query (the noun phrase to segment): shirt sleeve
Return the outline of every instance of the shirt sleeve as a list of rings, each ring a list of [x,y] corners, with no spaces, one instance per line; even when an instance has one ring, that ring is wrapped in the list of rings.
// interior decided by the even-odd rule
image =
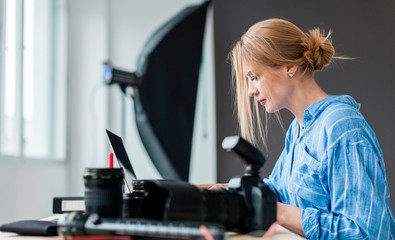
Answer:
[[[268,178],[264,178],[263,181],[271,190],[275,193],[277,201],[282,202],[282,199],[279,193],[279,191],[278,187],[281,183],[280,176],[282,169],[282,161],[284,153],[284,149],[282,154],[281,154],[274,167],[271,174],[270,174]]]
[[[303,230],[308,239],[393,239],[391,231],[391,226],[393,231],[394,220],[389,203],[389,192],[385,172],[384,163],[375,152],[372,146],[357,142],[354,144],[335,146],[328,154],[325,165],[322,169],[322,181],[326,182],[330,196],[330,211],[324,211],[313,208],[306,208],[302,210],[302,222]]]

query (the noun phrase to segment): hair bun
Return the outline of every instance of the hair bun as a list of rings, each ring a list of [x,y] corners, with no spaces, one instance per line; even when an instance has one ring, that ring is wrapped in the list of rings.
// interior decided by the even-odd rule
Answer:
[[[303,55],[305,60],[306,68],[310,68],[312,71],[319,70],[323,69],[325,66],[329,65],[335,53],[335,50],[329,38],[331,33],[330,31],[326,37],[324,37],[322,32],[318,28],[314,28],[316,29],[310,30],[306,35],[306,39],[302,40],[302,44],[306,49]]]

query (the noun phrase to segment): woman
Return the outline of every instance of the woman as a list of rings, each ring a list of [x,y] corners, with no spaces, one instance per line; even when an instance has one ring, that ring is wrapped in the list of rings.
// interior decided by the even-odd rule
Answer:
[[[385,171],[383,155],[375,135],[359,111],[359,105],[349,96],[329,96],[316,84],[313,74],[328,65],[335,56],[335,51],[328,35],[324,36],[319,29],[311,30],[306,34],[293,24],[281,19],[271,19],[255,23],[235,45],[231,53],[236,92],[237,113],[242,136],[254,144],[264,137],[265,133],[261,124],[261,110],[265,109],[267,113],[275,113],[284,108],[289,110],[295,117],[286,134],[285,146],[270,176],[263,181],[275,192],[278,201],[277,218],[279,224],[311,239],[395,239],[395,222],[389,203],[389,191]]]

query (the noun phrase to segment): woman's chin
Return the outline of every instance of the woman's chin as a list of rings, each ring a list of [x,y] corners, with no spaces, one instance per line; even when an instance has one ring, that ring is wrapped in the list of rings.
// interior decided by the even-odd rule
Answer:
[[[265,106],[265,111],[268,113],[274,113],[280,111],[278,109],[271,106]]]

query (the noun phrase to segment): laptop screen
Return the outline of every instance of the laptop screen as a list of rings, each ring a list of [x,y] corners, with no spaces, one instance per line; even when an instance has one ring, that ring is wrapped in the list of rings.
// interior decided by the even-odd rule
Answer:
[[[116,157],[121,168],[123,168],[125,173],[125,181],[130,191],[132,190],[132,181],[136,179],[137,179],[134,171],[126,151],[121,137],[118,136],[112,132],[107,129],[106,128],[107,135],[112,149]]]

